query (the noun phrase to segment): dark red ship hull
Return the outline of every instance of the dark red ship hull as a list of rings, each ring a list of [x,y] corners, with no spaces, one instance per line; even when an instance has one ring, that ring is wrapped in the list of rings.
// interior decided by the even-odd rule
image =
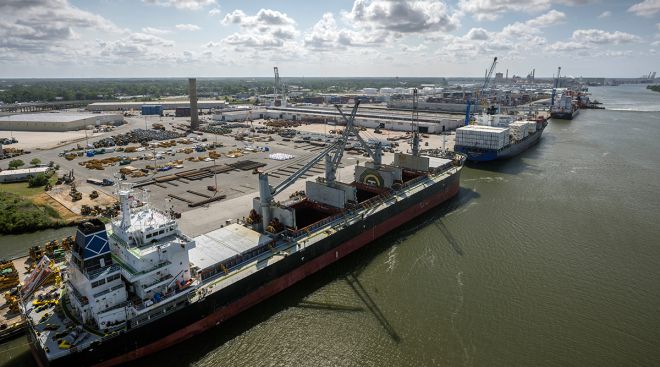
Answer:
[[[209,295],[202,301],[194,302],[185,308],[144,327],[130,329],[124,334],[110,339],[100,344],[52,361],[47,361],[45,354],[32,343],[33,353],[41,366],[92,366],[105,367],[119,365],[152,354],[181,342],[214,327],[291,286],[361,248],[378,238],[436,207],[456,195],[459,190],[460,169],[456,173],[354,224],[267,267],[248,277]],[[35,338],[31,331],[28,337]]]

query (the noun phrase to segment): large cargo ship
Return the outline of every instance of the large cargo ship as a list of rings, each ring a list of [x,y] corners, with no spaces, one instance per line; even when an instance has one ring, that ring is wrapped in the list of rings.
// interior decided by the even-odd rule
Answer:
[[[580,110],[578,104],[577,100],[573,98],[573,94],[568,91],[564,92],[557,103],[551,107],[551,118],[556,119],[572,120],[576,116],[578,115]]]
[[[497,116],[487,115],[487,125],[470,125],[457,129],[454,150],[466,155],[468,160],[476,162],[491,161],[510,158],[523,152],[539,141],[547,123],[546,119],[538,118],[533,121],[514,121],[511,116]]]
[[[357,103],[349,117],[344,116],[346,127],[341,137],[290,177],[275,187],[269,186],[267,173],[259,173],[259,194],[248,217],[194,238],[183,233],[170,215],[147,205],[148,197],[139,197],[128,183],[117,185],[122,215],[108,226],[95,219],[81,224],[64,266],[56,267],[44,257],[22,287],[22,310],[28,321],[28,334],[35,359],[40,366],[114,366],[131,361],[166,348],[214,327],[357,250],[394,229],[450,199],[458,193],[460,175],[465,159],[463,154],[441,151],[432,156],[419,154],[419,137],[413,133],[412,154],[396,153],[391,164],[382,164],[380,144],[370,146],[361,139],[353,124]],[[373,160],[354,167],[354,181],[347,183],[336,181],[336,172],[349,136],[356,136]],[[274,198],[312,167],[325,159],[325,176],[305,183],[305,192],[297,191],[284,201],[275,202]],[[47,279],[52,280],[50,285],[43,286]]]

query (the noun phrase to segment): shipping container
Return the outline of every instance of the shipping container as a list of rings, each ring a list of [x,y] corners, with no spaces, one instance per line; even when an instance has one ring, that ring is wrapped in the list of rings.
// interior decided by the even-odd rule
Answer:
[[[191,115],[191,108],[189,107],[179,107],[175,109],[175,116],[178,117],[190,117]]]
[[[141,111],[142,115],[161,115],[162,117],[163,109],[162,105],[142,105],[141,107]]]

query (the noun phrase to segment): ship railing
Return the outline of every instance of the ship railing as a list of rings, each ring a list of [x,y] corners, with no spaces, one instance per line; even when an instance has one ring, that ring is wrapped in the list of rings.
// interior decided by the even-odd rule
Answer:
[[[161,298],[158,302],[154,302],[151,298],[152,303],[148,307],[143,299],[137,302],[131,302],[129,306],[133,308],[136,311],[141,311],[148,308],[161,305],[172,299],[179,297],[181,295],[190,293],[189,291],[196,287],[196,283],[193,282],[190,286],[180,291],[172,290],[167,293],[161,294]]]
[[[117,263],[113,264],[109,267],[102,268],[88,272],[86,273],[87,277],[89,280],[93,280],[97,278],[102,275],[108,275],[112,273],[116,272],[120,270],[120,266]]]
[[[167,266],[171,264],[170,260],[166,260],[149,269],[141,271],[135,269],[123,261],[119,257],[112,253],[112,259],[118,263],[122,272],[125,276],[133,281],[138,280],[135,278],[140,278],[145,275]]]
[[[151,283],[147,284],[143,284],[142,287],[144,290],[148,290],[160,284],[173,278],[173,275],[168,273],[169,274],[163,275],[165,276],[160,276],[154,279]]]
[[[111,292],[119,289],[123,287],[124,287],[123,281],[122,283],[114,286],[103,291],[93,295],[94,298],[96,299],[102,296]]]
[[[124,301],[120,303],[109,308],[103,310],[99,312],[99,314],[103,314],[117,309],[122,308],[128,305],[129,303],[129,301]]]
[[[82,296],[71,282],[67,280],[66,283],[73,294],[81,306],[82,305],[86,305],[89,303],[87,299],[87,298]]]

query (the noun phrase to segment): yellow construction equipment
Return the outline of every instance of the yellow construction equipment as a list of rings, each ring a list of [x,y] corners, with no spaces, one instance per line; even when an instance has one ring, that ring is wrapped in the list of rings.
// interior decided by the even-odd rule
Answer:
[[[12,261],[4,261],[0,263],[0,289],[5,289],[14,287],[19,284],[19,275]]]

